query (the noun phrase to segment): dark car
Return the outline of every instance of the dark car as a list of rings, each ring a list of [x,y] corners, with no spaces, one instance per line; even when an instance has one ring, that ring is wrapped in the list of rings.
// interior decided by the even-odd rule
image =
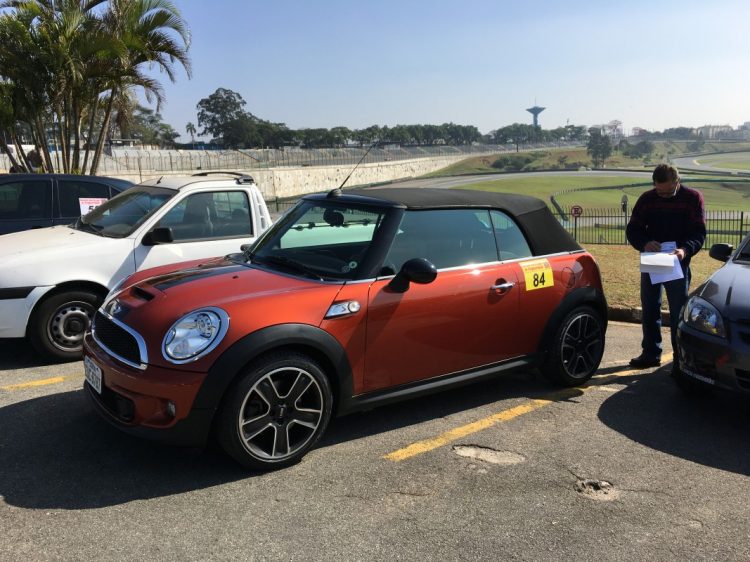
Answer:
[[[324,432],[331,416],[449,388],[514,370],[539,367],[549,378],[566,387],[582,384],[596,372],[604,349],[607,312],[598,265],[561,226],[542,200],[525,196],[463,190],[397,188],[306,196],[242,254],[137,272],[107,297],[84,340],[85,391],[101,415],[125,432],[201,445],[213,429],[223,448],[244,466],[269,469],[296,463]]]
[[[718,388],[745,393],[750,392],[750,233],[742,241],[735,252],[730,244],[714,244],[710,250],[711,257],[726,263],[695,291],[683,309],[678,329],[677,338],[680,367],[677,379],[682,388],[691,392],[704,392],[713,388]]]
[[[60,174],[1,174],[0,179],[0,234],[70,223],[83,214],[82,201],[86,199],[109,199],[134,184],[125,180],[107,177]]]

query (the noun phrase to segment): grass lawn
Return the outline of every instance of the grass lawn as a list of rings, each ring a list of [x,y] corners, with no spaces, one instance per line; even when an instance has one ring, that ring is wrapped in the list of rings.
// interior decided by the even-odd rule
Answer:
[[[639,253],[629,246],[609,245],[586,245],[585,248],[596,258],[601,271],[605,293],[609,305],[632,308],[640,308],[640,298],[639,285],[640,281],[639,264]],[[692,280],[691,290],[698,286],[723,264],[709,257],[707,248],[704,249],[691,259]],[[662,308],[668,309],[665,296]]]
[[[647,177],[643,179],[618,176],[556,176],[502,177],[495,177],[486,181],[467,185],[466,189],[526,194],[540,198],[548,202],[551,195],[562,191],[588,187],[627,186],[619,189],[592,190],[561,193],[555,197],[562,206],[581,205],[586,209],[619,208],[623,193],[628,196],[631,207],[643,191],[651,188],[651,184]],[[707,210],[750,210],[750,181],[742,181],[703,177],[693,178],[686,174],[684,183],[699,190],[703,193]]]

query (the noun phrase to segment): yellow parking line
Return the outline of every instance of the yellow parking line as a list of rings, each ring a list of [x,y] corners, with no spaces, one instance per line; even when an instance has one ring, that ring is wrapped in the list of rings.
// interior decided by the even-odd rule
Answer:
[[[419,441],[411,444],[406,447],[387,454],[383,458],[396,462],[399,462],[430,451],[472,434],[476,433],[500,423],[506,422],[539,409],[555,402],[578,395],[594,386],[606,384],[617,378],[642,373],[642,369],[624,371],[617,373],[597,376],[595,382],[579,387],[565,389],[548,394],[546,397],[532,400],[524,404],[502,411],[479,420],[447,431],[433,438]],[[663,362],[669,362],[672,357],[672,353],[662,355]]]
[[[68,380],[83,378],[79,375],[77,376],[65,376],[55,377],[28,382],[4,386],[0,386],[0,391],[6,391],[10,392],[34,387],[38,387],[62,383]]]

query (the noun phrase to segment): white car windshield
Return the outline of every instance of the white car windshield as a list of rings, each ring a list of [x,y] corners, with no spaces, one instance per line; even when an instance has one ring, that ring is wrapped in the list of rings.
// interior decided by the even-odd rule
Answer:
[[[120,238],[128,236],[138,228],[144,221],[177,193],[175,190],[156,187],[136,187],[121,193],[78,219],[71,227],[106,237]]]

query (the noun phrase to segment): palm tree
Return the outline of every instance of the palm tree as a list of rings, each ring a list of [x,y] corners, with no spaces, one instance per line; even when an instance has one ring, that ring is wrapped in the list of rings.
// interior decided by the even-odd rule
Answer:
[[[158,109],[163,101],[163,92],[159,82],[145,75],[144,66],[155,65],[174,81],[174,62],[180,63],[191,76],[188,56],[189,34],[186,24],[173,4],[167,0],[24,0],[0,0],[0,8],[14,9],[0,14],[0,76],[8,86],[5,98],[13,124],[8,131],[8,119],[3,119],[4,131],[20,149],[15,124],[27,123],[36,145],[40,147],[45,168],[52,170],[53,166],[47,145],[47,131],[54,131],[61,151],[63,171],[86,172],[97,122],[99,130],[98,140],[92,159],[90,173],[96,173],[113,111],[126,107],[134,88],[142,88],[148,101],[156,99]],[[81,160],[82,136],[87,142],[85,157]],[[20,157],[28,165],[26,155],[19,150]],[[105,11],[93,9],[106,3]],[[86,133],[81,129],[85,119],[87,123]]]
[[[177,8],[167,0],[111,0],[108,11],[103,15],[102,26],[119,45],[121,54],[107,84],[110,93],[90,173],[96,174],[115,100],[125,91],[135,87],[143,88],[148,101],[156,97],[158,111],[163,101],[163,96],[160,84],[143,73],[143,65],[155,65],[165,72],[171,81],[175,82],[174,63],[179,62],[191,77],[190,63],[187,53],[190,41],[189,31]]]
[[[186,131],[191,137],[192,148],[194,149],[195,148],[194,143],[194,137],[197,131],[195,126],[192,122],[188,122],[186,126]]]

